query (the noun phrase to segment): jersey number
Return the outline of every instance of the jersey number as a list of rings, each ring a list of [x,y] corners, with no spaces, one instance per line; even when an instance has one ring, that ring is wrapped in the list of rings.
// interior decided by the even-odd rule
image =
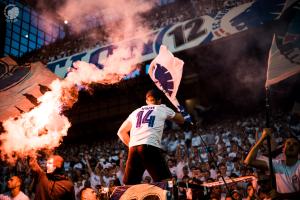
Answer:
[[[147,123],[148,125],[148,127],[153,127],[155,119],[155,116],[150,116],[150,114],[154,111],[152,110],[148,110],[144,115],[144,111],[141,111],[137,113],[137,119],[136,128],[139,128],[142,124]]]

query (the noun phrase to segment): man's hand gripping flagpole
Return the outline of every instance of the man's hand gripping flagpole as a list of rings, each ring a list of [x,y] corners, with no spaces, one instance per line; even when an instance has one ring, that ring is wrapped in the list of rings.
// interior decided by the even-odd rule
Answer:
[[[190,115],[186,111],[183,106],[180,105],[176,97],[179,86],[182,76],[184,62],[176,57],[162,44],[160,47],[159,53],[155,59],[151,63],[149,69],[149,74],[156,86],[160,89],[183,116],[186,122],[192,125],[192,120]]]

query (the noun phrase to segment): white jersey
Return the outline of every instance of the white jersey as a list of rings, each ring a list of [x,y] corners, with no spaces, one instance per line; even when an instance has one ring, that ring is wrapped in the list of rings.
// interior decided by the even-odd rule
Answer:
[[[131,122],[132,126],[130,133],[130,138],[129,147],[145,144],[153,145],[161,149],[161,140],[163,132],[165,121],[166,119],[170,119],[175,116],[175,112],[163,104],[158,105],[151,105],[143,106],[137,109],[130,114],[127,120]]]
[[[97,185],[101,185],[101,180],[99,176],[92,172],[90,175],[90,180],[89,178],[91,186],[94,190],[97,190]]]
[[[272,158],[272,162],[274,170],[276,181],[277,188],[277,192],[282,193],[286,193],[299,192],[300,190],[300,160],[299,160],[292,166],[288,166],[286,165],[284,160],[280,159],[281,160],[273,159]],[[268,157],[263,156],[259,156],[259,160],[264,160],[267,164],[269,168],[269,166]]]
[[[272,160],[274,171],[276,178],[277,188],[277,192],[282,193],[286,193],[299,192],[300,190],[300,160],[296,161],[298,162],[292,166],[287,166],[284,161],[285,160]]]
[[[21,191],[20,191],[18,195],[14,197],[12,197],[10,193],[6,194],[0,194],[0,200],[30,200],[28,196],[26,195]]]

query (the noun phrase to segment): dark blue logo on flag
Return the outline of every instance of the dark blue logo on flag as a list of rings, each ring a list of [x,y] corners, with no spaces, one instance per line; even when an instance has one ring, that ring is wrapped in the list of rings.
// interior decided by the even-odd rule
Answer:
[[[162,89],[166,92],[167,92],[171,97],[173,92],[174,87],[174,83],[173,78],[170,72],[163,66],[157,63],[156,66],[155,72],[154,74],[154,78],[158,80],[158,81],[162,87]]]

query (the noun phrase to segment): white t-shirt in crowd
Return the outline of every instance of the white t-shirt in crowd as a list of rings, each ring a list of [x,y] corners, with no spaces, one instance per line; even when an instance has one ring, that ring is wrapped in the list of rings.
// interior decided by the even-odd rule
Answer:
[[[170,140],[167,146],[169,147],[167,148],[169,152],[175,152],[179,143],[178,140]]]
[[[200,159],[201,157],[202,162],[208,162],[208,154],[205,152],[204,152],[200,154]]]
[[[65,171],[69,171],[70,167],[70,162],[66,161],[64,163],[64,167]]]
[[[26,195],[21,191],[20,191],[18,195],[14,197],[12,197],[10,193],[4,194],[0,194],[0,200],[30,200],[28,196]]]
[[[217,135],[215,137],[215,144],[219,144],[220,137]]]
[[[210,145],[215,143],[215,135],[214,137],[213,133],[209,134],[206,135],[206,140],[207,144],[209,144]]]
[[[177,175],[176,174],[176,166],[172,166],[174,167],[169,168],[170,171],[173,176]]]
[[[212,169],[210,169],[210,178],[215,179],[217,178],[217,174],[216,170]]]
[[[279,137],[275,138],[276,143],[278,144],[282,142],[283,142],[283,138],[282,137]]]
[[[176,170],[176,175],[178,180],[181,180],[183,176],[183,167],[188,165],[189,164],[182,161],[180,161],[177,163]]]
[[[96,188],[97,185],[101,185],[101,180],[99,176],[92,172],[90,175],[90,180],[89,178],[91,186],[93,189],[97,189]]]
[[[255,137],[254,139],[252,135],[250,135],[248,136],[248,140],[252,146],[253,145],[254,145],[256,141],[255,142]]]
[[[113,161],[111,160],[115,161],[118,161],[119,159],[118,155],[114,155],[109,157],[109,161]]]
[[[79,184],[78,182],[74,184],[75,199],[77,200],[81,200],[81,198],[79,196],[80,191],[84,188],[85,182],[85,180],[84,180]]]
[[[143,144],[147,144],[155,146],[161,149],[161,140],[163,132],[165,121],[166,119],[170,119],[175,116],[175,112],[164,104],[158,105],[149,105],[143,106],[137,109],[130,114],[127,120],[131,121],[132,127],[130,133],[130,138],[129,147],[135,146]]]
[[[109,168],[113,166],[112,163],[108,162],[107,162],[104,164],[103,162],[102,167],[105,168]]]
[[[229,133],[228,132],[223,134],[222,133],[223,138],[223,142],[224,142],[226,147],[231,146],[230,141],[228,138]]]
[[[201,139],[199,135],[192,137],[192,142],[191,142],[193,147],[195,147],[200,146],[201,142]]]
[[[226,163],[227,169],[227,174],[231,175],[232,172],[234,168],[234,163],[229,161]]]
[[[236,156],[236,152],[230,152],[228,155],[228,157],[233,158],[237,157]]]
[[[79,162],[77,163],[73,166],[74,169],[78,168],[76,169],[82,169],[83,167],[82,163]]]
[[[238,145],[241,145],[241,138],[240,138],[236,136],[235,136],[231,139],[236,142],[237,142]]]
[[[277,190],[278,193],[286,193],[299,192],[300,190],[300,160],[296,161],[298,162],[292,166],[288,166],[286,165],[284,160],[280,159],[281,160],[273,159],[272,158],[272,162],[274,170],[276,180]],[[264,156],[260,156],[259,158],[260,160],[264,160],[267,164],[269,168],[269,165],[268,158]]]
[[[192,131],[188,130],[190,131],[186,131],[182,132],[184,133],[184,139],[187,140],[191,140],[192,136]]]
[[[103,181],[105,182],[105,186],[108,187],[109,187],[111,179],[112,181],[113,179],[113,177],[111,177],[103,176]]]
[[[296,164],[292,166],[288,166],[286,165],[284,160],[272,160],[275,176],[276,178],[277,192],[282,193],[286,193],[299,192],[300,190],[300,160],[298,160]]]
[[[233,173],[237,175],[238,176],[242,175],[240,174],[240,170],[239,170],[234,167],[233,166],[232,173]]]
[[[123,181],[124,173],[120,170],[119,169],[116,173],[116,175],[119,180],[121,185],[123,185]]]

